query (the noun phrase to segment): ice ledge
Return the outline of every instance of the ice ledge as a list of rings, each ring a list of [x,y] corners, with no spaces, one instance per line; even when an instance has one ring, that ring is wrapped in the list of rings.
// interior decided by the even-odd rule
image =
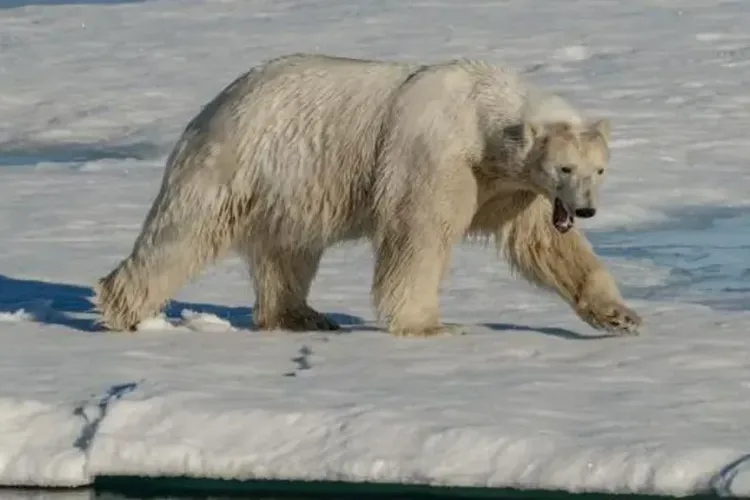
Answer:
[[[195,398],[188,393],[130,400],[124,394],[113,396],[103,409],[99,404],[82,409],[48,406],[32,402],[0,400],[0,486],[77,486],[91,484],[96,477],[124,476],[256,480],[325,481],[467,487],[680,496],[713,492],[722,496],[750,496],[750,463],[747,455],[736,450],[706,447],[677,448],[637,442],[629,446],[584,448],[561,436],[507,436],[500,425],[449,428],[430,422],[405,422],[393,413],[361,407],[315,411],[236,410],[217,412],[197,409]],[[201,405],[210,408],[210,402],[202,398]],[[95,432],[91,434],[92,422],[97,422]],[[101,419],[81,418],[93,414]]]

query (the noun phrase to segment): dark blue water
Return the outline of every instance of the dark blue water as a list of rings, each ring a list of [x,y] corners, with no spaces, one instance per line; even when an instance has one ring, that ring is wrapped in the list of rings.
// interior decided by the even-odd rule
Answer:
[[[614,495],[588,493],[578,494],[556,491],[488,490],[475,489],[452,492],[451,489],[439,488],[417,492],[406,489],[402,494],[394,490],[386,492],[356,487],[347,491],[343,489],[325,492],[315,489],[306,493],[303,485],[299,485],[297,495],[291,495],[287,492],[281,491],[274,495],[257,494],[251,491],[217,492],[196,491],[191,494],[184,494],[178,491],[174,493],[156,493],[146,490],[142,494],[137,491],[102,491],[81,489],[68,491],[55,490],[9,489],[0,489],[0,497],[4,500],[121,500],[129,499],[142,500],[225,500],[233,499],[260,500],[366,500],[431,500],[435,499],[446,500],[492,499],[537,500],[611,500],[615,498],[622,500],[663,500],[670,497],[638,495]],[[718,496],[711,494],[682,497],[681,500],[718,500]]]

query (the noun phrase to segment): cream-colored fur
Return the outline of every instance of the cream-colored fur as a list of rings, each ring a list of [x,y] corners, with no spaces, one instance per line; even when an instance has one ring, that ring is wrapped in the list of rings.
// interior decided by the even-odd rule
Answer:
[[[454,244],[470,234],[494,235],[514,269],[528,280],[558,292],[590,325],[623,333],[635,331],[641,320],[623,304],[614,281],[576,229],[563,234],[552,227],[551,200],[560,195],[571,209],[594,202],[595,188],[608,153],[606,121],[587,126],[563,99],[525,84],[514,72],[479,61],[462,60],[430,65],[348,59],[321,55],[297,54],[268,61],[236,79],[191,120],[168,160],[161,187],[129,256],[95,286],[94,302],[106,327],[127,330],[154,314],[192,276],[233,249],[245,258],[257,293],[253,317],[258,328],[295,330],[336,329],[337,324],[308,306],[308,294],[324,250],[337,242],[365,238],[371,240],[376,256],[372,294],[377,311],[394,335],[429,335],[456,330],[440,323],[437,293]],[[560,165],[575,165],[574,174],[560,178]]]

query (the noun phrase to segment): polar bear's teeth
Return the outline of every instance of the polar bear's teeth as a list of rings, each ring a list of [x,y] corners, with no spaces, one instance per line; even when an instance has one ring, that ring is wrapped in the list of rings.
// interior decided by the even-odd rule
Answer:
[[[553,224],[557,230],[564,233],[571,229],[574,223],[574,219],[571,213],[565,205],[559,198],[555,198],[553,212]]]

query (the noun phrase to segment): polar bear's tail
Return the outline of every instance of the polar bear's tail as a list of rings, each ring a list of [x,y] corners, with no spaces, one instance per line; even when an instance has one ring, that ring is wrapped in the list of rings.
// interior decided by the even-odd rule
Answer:
[[[101,316],[99,323],[113,330],[133,330],[140,321],[154,316],[181,285],[194,276],[205,266],[227,252],[232,242],[240,216],[226,186],[206,186],[211,182],[195,178],[188,181],[167,171],[160,190],[150,210],[129,256],[123,260],[106,276],[97,281],[94,287],[94,296],[91,300]]]

